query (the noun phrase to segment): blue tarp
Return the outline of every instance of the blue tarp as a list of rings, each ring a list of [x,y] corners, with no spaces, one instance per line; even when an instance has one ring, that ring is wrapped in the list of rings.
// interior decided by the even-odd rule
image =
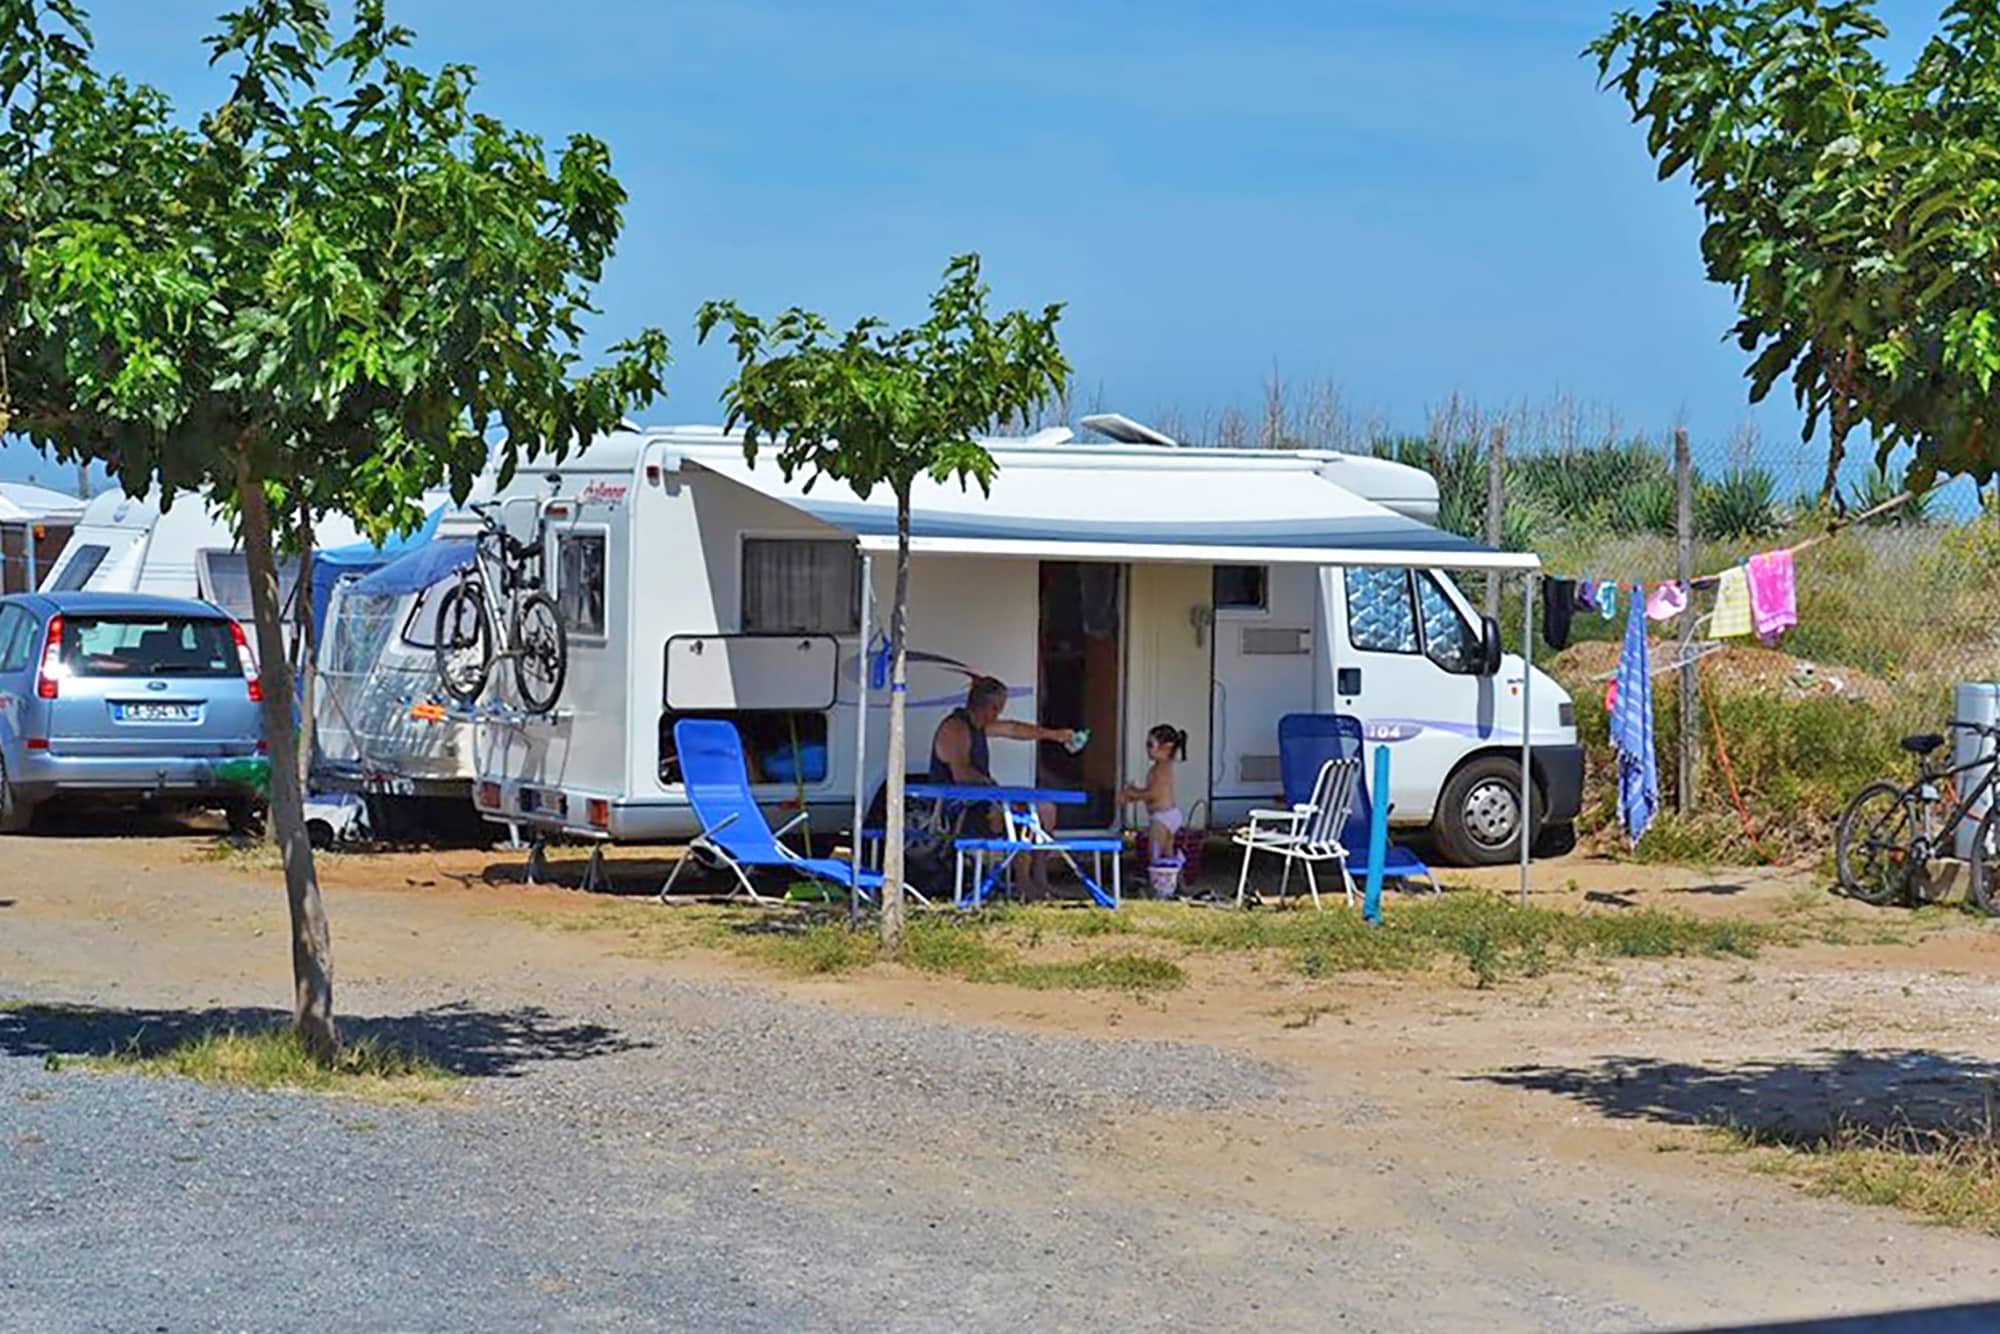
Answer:
[[[444,511],[441,506],[430,513],[423,525],[409,535],[391,538],[380,547],[364,542],[314,551],[312,562],[312,614],[316,640],[323,637],[325,618],[333,589],[341,578],[379,570],[407,554],[431,544]]]
[[[405,554],[359,580],[352,591],[363,596],[401,596],[425,589],[452,575],[472,561],[476,545],[470,537],[434,540]]]

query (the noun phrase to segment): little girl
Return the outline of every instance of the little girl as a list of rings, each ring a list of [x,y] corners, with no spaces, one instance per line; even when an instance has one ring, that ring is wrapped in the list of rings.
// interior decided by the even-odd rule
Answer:
[[[1158,862],[1174,855],[1176,836],[1184,824],[1184,816],[1177,804],[1173,771],[1174,762],[1186,759],[1187,735],[1185,731],[1163,723],[1152,728],[1147,735],[1146,752],[1150,766],[1145,786],[1127,785],[1120,790],[1120,804],[1144,801],[1149,814],[1148,837],[1152,860]]]

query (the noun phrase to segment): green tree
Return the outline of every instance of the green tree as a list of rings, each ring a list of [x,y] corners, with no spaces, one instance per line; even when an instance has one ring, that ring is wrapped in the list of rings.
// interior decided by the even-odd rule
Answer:
[[[726,301],[707,302],[698,311],[699,338],[726,324],[740,369],[723,393],[730,428],[744,427],[746,456],[753,464],[762,443],[770,442],[784,477],[831,478],[866,499],[877,486],[887,486],[896,499],[898,544],[891,626],[892,682],[888,750],[882,939],[892,949],[900,946],[903,923],[903,865],[906,644],[911,492],[917,478],[971,480],[988,490],[998,465],[977,437],[1028,415],[1067,387],[1069,372],[1055,334],[1062,307],[1053,303],[1036,315],[1019,310],[992,317],[977,255],[952,259],[923,324],[893,331],[880,318],[865,318],[840,335],[820,316],[793,307],[768,322]]]
[[[1909,482],[1921,491],[1942,472],[1989,478],[2000,464],[1995,375],[2000,368],[2000,9],[1990,0],[1954,0],[1906,77],[1894,78],[1876,51],[1887,32],[1871,0],[1660,0],[1646,13],[1624,11],[1590,48],[1603,78],[1629,104],[1664,180],[1686,170],[1707,221],[1701,247],[1710,278],[1732,286],[1740,311],[1733,335],[1746,354],[1753,401],[1789,376],[1810,440],[1825,421],[1829,456],[1820,501],[1832,500],[1849,432],[1869,429],[1882,462],[1900,445],[1913,450]]]
[[[303,821],[291,675],[284,644],[276,567],[279,547],[307,542],[319,516],[344,511],[376,538],[415,526],[424,490],[445,485],[462,499],[490,460],[494,427],[503,482],[520,458],[579,449],[661,388],[667,341],[656,329],[613,347],[605,366],[580,374],[578,349],[594,286],[618,234],[623,196],[601,141],[577,135],[551,161],[540,140],[473,110],[474,72],[457,64],[426,73],[398,57],[412,34],[387,22],[380,0],[359,0],[351,27],[336,39],[325,0],[257,0],[222,18],[208,50],[232,75],[228,98],[188,126],[158,92],[94,70],[84,17],[70,0],[0,0],[0,102],[7,114],[0,146],[0,410],[40,447],[67,461],[103,461],[131,493],[205,490],[236,515],[249,570],[271,758],[271,809],[290,905],[298,1030],[322,1056],[335,1048],[330,940]]]

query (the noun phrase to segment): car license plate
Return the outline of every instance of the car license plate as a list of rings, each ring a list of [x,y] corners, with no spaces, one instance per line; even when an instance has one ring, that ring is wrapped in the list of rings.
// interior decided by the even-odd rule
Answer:
[[[194,704],[178,703],[134,702],[116,705],[116,715],[120,721],[143,722],[194,722],[199,720],[201,706]]]

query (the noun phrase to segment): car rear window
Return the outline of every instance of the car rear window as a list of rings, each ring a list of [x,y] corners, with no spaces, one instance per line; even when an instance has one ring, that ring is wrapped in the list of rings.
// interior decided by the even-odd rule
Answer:
[[[101,616],[64,615],[62,661],[75,676],[185,676],[208,677],[241,675],[241,662],[227,621],[195,617]]]

